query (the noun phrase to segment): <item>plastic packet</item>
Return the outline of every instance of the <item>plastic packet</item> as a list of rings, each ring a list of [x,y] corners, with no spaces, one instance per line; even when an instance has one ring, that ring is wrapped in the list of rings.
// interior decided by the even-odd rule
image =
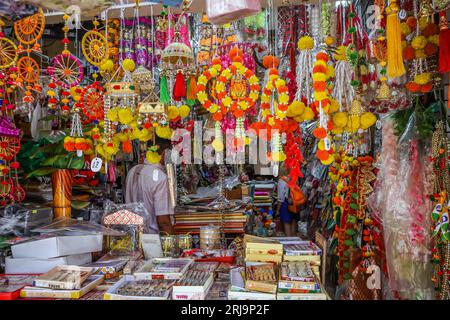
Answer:
[[[155,230],[155,226],[157,226],[156,215],[150,215],[145,207],[144,203],[140,202],[123,204],[117,204],[107,199],[104,206],[104,213],[102,219],[102,224],[106,226],[125,225],[138,225],[140,233],[151,233],[153,234],[158,233],[158,229]]]

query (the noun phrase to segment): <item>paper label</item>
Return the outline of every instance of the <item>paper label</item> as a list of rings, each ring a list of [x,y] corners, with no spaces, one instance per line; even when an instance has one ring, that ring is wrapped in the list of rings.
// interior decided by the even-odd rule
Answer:
[[[92,172],[99,172],[102,166],[102,159],[98,157],[95,157],[91,162],[90,167]]]
[[[154,170],[153,172],[153,176],[152,177],[154,182],[158,181],[159,175],[158,170]]]

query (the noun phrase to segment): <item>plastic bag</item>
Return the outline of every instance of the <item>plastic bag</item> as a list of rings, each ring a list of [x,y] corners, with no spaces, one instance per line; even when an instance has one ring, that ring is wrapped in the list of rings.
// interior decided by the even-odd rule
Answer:
[[[382,217],[387,266],[389,279],[389,285],[395,297],[402,299],[433,299],[433,285],[431,281],[434,266],[429,262],[431,257],[429,232],[431,203],[427,198],[429,192],[424,165],[428,156],[422,142],[418,137],[415,112],[410,118],[406,129],[398,141],[394,133],[393,125],[389,119],[383,125],[383,145],[382,158],[378,180],[382,182],[377,187],[376,195],[371,197],[370,206],[380,209],[377,214]]]
[[[206,10],[208,18],[210,22],[216,25],[222,25],[238,19],[247,17],[255,14],[259,12],[261,8],[260,0],[236,0],[232,1],[228,0],[206,0]]]
[[[144,203],[139,202],[135,203],[117,204],[111,201],[107,200],[104,206],[104,214],[102,218],[102,224],[106,226],[113,227],[117,225],[139,225],[139,233],[148,233],[155,234],[159,232],[157,223],[155,215],[150,215],[145,207]]]

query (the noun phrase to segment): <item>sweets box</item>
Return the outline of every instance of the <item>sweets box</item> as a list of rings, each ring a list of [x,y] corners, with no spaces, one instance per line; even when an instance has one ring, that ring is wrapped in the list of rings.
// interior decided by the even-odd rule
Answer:
[[[45,259],[72,255],[102,251],[103,235],[99,234],[100,235],[89,235],[67,236],[60,236],[42,239],[16,244],[10,247],[14,258],[32,258]]]
[[[242,275],[244,272],[244,267],[237,267],[239,268],[234,268],[230,270],[230,281],[231,279],[230,288],[227,293],[228,297],[228,300],[276,300],[276,294],[265,293],[259,292],[250,291],[245,288],[245,281]]]
[[[154,280],[155,283],[162,281],[166,283],[169,288],[166,290],[162,296],[139,296],[123,295],[118,293],[118,292],[122,286],[129,284],[137,283],[142,280],[135,279],[137,277],[130,275],[124,275],[120,280],[109,289],[104,295],[104,300],[169,300],[171,292],[171,288],[174,282],[173,280]]]
[[[283,254],[283,245],[276,241],[270,239],[253,236],[245,235],[244,238],[244,244],[246,256],[249,255],[261,255],[282,256]]]
[[[174,279],[176,280],[181,278],[195,260],[187,258],[155,258],[151,260],[144,263],[144,265],[135,272],[134,275],[138,280],[157,279],[167,279],[171,280]]]
[[[86,279],[80,289],[72,290],[57,290],[48,288],[44,288],[27,286],[21,290],[20,295],[23,298],[49,298],[72,299],[78,299],[82,297],[89,292],[94,289],[104,281],[104,277],[101,275],[92,275]]]
[[[272,265],[272,270],[275,281],[264,281],[249,279],[249,275],[247,269],[248,268],[262,266],[267,266],[271,265],[270,263],[248,262],[246,262],[246,270],[245,289],[252,291],[274,294],[277,292],[277,274],[276,265]]]
[[[53,268],[60,265],[83,265],[92,261],[92,257],[91,253],[84,253],[86,254],[69,255],[69,256],[46,259],[28,258],[6,258],[5,265],[5,272],[8,274],[42,274],[47,272]]]
[[[73,266],[57,266],[46,273],[40,276],[34,280],[33,285],[37,287],[56,289],[64,289],[69,290],[80,289],[84,283],[84,281],[96,270],[93,268]]]
[[[203,285],[197,285],[193,286],[187,285],[179,285],[180,281],[179,281],[173,286],[172,293],[172,300],[205,300],[206,296],[214,281],[214,273],[209,271],[209,275]]]
[[[322,255],[322,251],[316,244],[311,241],[287,241],[283,243],[284,254],[285,256],[308,255],[314,255],[314,256],[318,255]]]

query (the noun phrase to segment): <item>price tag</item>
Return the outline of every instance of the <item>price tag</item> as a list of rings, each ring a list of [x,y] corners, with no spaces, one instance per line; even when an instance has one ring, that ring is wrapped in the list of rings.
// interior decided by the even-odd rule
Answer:
[[[404,19],[406,18],[407,14],[405,10],[403,9],[401,9],[398,14],[399,19],[403,20]]]
[[[154,170],[153,173],[152,178],[154,182],[157,182],[159,177],[159,175],[158,170]]]
[[[331,148],[331,143],[329,138],[327,136],[324,140],[324,146],[326,151],[329,151]]]
[[[96,157],[91,161],[90,168],[92,172],[99,172],[102,166],[102,159],[98,157]]]

